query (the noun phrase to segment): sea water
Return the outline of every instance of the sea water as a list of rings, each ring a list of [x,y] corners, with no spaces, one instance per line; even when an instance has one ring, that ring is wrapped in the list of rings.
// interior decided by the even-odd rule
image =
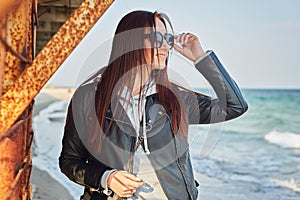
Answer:
[[[193,135],[191,142],[191,149],[192,161],[197,180],[200,184],[198,199],[215,200],[256,200],[261,199],[296,200],[300,199],[300,90],[256,90],[250,89],[242,91],[249,105],[249,109],[243,116],[216,126],[217,135],[208,124],[190,127],[197,136]],[[69,190],[74,199],[78,199],[83,190],[81,186],[74,184],[60,172],[58,165],[58,159],[61,148],[61,141],[63,134],[64,119],[68,102],[59,101],[50,105],[33,118],[33,127],[35,134],[33,149],[33,166],[46,171]],[[205,145],[209,146],[208,150],[202,151]],[[210,133],[215,134],[212,138]],[[210,141],[214,142],[207,145]]]

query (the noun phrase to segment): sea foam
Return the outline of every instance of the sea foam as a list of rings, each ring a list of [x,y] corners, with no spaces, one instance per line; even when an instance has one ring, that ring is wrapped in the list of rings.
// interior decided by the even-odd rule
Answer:
[[[300,134],[298,134],[290,132],[279,132],[275,130],[274,130],[267,134],[266,134],[264,138],[269,142],[273,144],[275,144],[285,148],[300,148]]]
[[[282,187],[292,190],[296,192],[300,192],[300,182],[295,180],[295,179],[292,178],[288,180],[282,180],[274,179],[275,184],[276,184]]]

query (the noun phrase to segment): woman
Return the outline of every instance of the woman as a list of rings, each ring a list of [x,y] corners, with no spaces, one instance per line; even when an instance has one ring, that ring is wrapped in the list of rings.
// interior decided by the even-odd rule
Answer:
[[[188,135],[188,125],[220,122],[238,117],[247,110],[247,105],[239,89],[212,51],[205,52],[202,48],[197,37],[189,33],[183,33],[175,36],[166,29],[172,26],[167,16],[161,13],[142,11],[134,11],[123,17],[119,23],[114,37],[109,64],[80,86],[75,93],[69,106],[67,119],[64,132],[62,153],[59,160],[61,170],[73,181],[84,186],[85,190],[81,198],[94,200],[107,199],[197,199],[198,191],[191,164],[187,139]],[[168,57],[172,48],[188,59],[194,62],[197,70],[209,81],[218,97],[214,99],[210,97],[188,90],[169,81],[167,73]]]

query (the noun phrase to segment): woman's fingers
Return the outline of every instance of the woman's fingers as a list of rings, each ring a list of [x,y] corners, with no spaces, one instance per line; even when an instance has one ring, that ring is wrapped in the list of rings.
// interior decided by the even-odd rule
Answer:
[[[190,34],[187,42],[192,42],[198,39],[197,38],[195,35],[191,34]]]
[[[141,180],[136,177],[136,176],[125,171],[121,171],[115,175],[117,179],[118,177],[120,181],[120,182],[128,187],[130,188],[128,189],[135,189],[142,186],[143,184],[144,183],[139,181]]]
[[[184,43],[188,43],[191,36],[190,33],[186,33],[188,34],[185,34],[184,39]]]
[[[114,191],[115,193],[121,197],[128,197],[132,195],[136,190],[137,188],[142,186],[144,184],[135,176],[125,171],[118,171],[116,172],[111,174],[108,179],[108,187]]]
[[[176,44],[174,44],[175,51],[176,49],[179,53],[183,54],[183,48]]]
[[[122,175],[133,181],[135,181],[139,182],[141,180],[134,175],[125,171],[119,171],[122,172]]]
[[[123,197],[129,197],[133,195],[136,191],[137,190],[124,190],[126,191],[121,191],[121,194],[118,196]]]
[[[182,46],[184,44],[185,40],[185,35],[183,32],[182,34],[176,35],[174,37],[176,41],[177,42],[181,44]]]
[[[180,42],[182,46],[183,44],[184,46],[185,41],[185,37],[186,37],[185,33],[181,34]]]
[[[132,182],[127,180],[126,178],[118,177],[114,177],[111,182],[110,185],[111,188],[115,187],[115,186],[120,189],[118,190],[124,191],[136,189],[138,186],[133,183]]]
[[[180,45],[178,44],[174,44],[174,49],[176,50],[184,56],[194,62],[199,58],[205,55],[205,52],[202,47],[198,39],[198,37],[193,34],[189,33],[181,33],[183,34],[175,35],[174,37],[177,43],[180,43]]]
[[[191,42],[192,42],[198,38],[194,35],[190,33],[181,33],[183,34],[175,35],[174,37],[176,41],[177,42],[181,44],[183,46],[185,46]]]

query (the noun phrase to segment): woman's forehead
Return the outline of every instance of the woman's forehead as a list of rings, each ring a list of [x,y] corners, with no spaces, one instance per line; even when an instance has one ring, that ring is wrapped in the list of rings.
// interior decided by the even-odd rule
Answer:
[[[166,33],[166,29],[164,24],[160,19],[156,17],[155,19],[156,25],[156,29],[161,32],[164,33]]]
[[[165,34],[167,32],[164,24],[160,19],[156,17],[155,19],[156,27],[156,31],[158,31],[162,33],[163,34]],[[145,27],[145,33],[149,33],[152,31],[150,31],[151,29],[154,30],[154,27]]]

